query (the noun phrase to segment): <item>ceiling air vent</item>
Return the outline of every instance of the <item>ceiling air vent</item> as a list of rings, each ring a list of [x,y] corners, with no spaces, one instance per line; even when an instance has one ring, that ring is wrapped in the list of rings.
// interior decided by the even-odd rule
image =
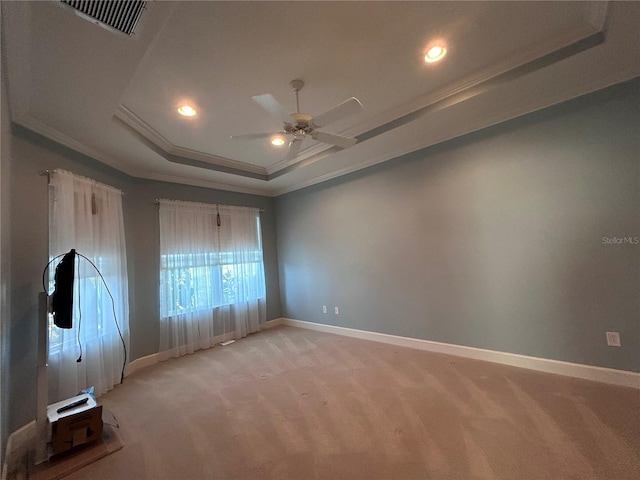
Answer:
[[[75,13],[97,25],[122,32],[131,36],[145,7],[146,1],[136,0],[59,0],[63,3],[75,9]]]

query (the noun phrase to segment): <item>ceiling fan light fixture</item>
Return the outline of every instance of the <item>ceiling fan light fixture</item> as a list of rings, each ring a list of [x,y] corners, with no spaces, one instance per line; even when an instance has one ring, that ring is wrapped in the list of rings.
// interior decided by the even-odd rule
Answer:
[[[196,111],[192,106],[186,104],[181,106],[177,109],[182,116],[191,117],[195,116],[197,112]]]
[[[285,109],[269,93],[250,97],[277,119],[284,117],[293,119],[293,122],[284,120],[282,130],[274,134],[268,133],[237,135],[231,135],[232,139],[268,139],[273,146],[278,147],[288,144],[288,148],[285,161],[289,162],[297,158],[305,139],[310,138],[316,141],[344,149],[351,147],[357,143],[357,139],[336,134],[331,134],[321,130],[324,126],[342,119],[348,116],[361,112],[363,108],[358,98],[352,97],[333,107],[316,117],[300,111],[299,100],[299,91],[304,87],[304,81],[295,78],[290,83],[296,97],[296,113],[287,114]],[[289,136],[290,142],[284,137]]]
[[[425,55],[424,60],[428,63],[433,63],[437,62],[443,58],[447,54],[447,50],[444,46],[438,45],[434,45],[429,49]]]
[[[270,143],[275,146],[279,147],[285,144],[285,140],[283,136],[284,135],[277,134],[270,137]]]

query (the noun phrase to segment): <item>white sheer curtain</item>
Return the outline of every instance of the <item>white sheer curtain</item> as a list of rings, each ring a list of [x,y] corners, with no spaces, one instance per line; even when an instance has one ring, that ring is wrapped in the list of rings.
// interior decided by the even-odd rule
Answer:
[[[104,393],[120,382],[129,340],[129,322],[128,289],[125,242],[122,206],[122,192],[106,185],[60,170],[50,173],[49,196],[49,254],[51,259],[72,249],[91,260],[107,283],[108,291],[95,268],[84,258],[76,255],[75,266],[73,329],[63,329],[56,327],[50,317],[49,330],[49,401],[53,402],[75,395],[83,389],[94,385],[97,396]],[[53,287],[53,272],[57,261],[50,266],[50,294]]]
[[[160,349],[164,357],[183,355],[204,348],[208,348],[223,340],[242,337],[259,330],[266,319],[265,300],[265,284],[259,213],[259,209],[161,200],[159,208],[160,230]]]

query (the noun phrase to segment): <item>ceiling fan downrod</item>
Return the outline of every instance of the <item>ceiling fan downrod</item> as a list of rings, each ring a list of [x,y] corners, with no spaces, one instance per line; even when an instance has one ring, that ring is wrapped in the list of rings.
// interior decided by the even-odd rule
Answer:
[[[311,123],[313,119],[311,115],[300,112],[299,101],[299,91],[304,87],[304,82],[299,79],[295,79],[290,82],[290,85],[295,93],[296,97],[296,113],[290,114],[295,121],[294,124],[285,123],[285,133],[293,133],[297,140],[303,138],[308,134],[311,134],[315,128]]]
[[[297,79],[295,79],[290,82],[290,85],[294,91],[296,96],[296,112],[300,114],[299,101],[299,96],[298,92],[302,89],[304,85],[304,81]]]

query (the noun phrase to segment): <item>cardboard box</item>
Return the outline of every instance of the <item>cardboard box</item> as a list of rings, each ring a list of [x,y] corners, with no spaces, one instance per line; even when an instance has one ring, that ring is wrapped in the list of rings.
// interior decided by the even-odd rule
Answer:
[[[103,431],[102,412],[102,405],[97,405],[95,399],[87,394],[82,394],[48,406],[47,414],[51,430],[50,435],[51,450],[53,455],[61,453],[80,445],[100,439]],[[87,397],[87,403],[59,413],[58,409],[83,399]]]

